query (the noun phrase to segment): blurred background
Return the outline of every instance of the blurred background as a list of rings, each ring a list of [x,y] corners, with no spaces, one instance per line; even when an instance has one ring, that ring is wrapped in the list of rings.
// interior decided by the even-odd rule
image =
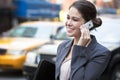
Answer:
[[[32,80],[33,77],[40,60],[45,59],[46,59],[52,62],[55,62],[57,49],[58,45],[64,40],[72,38],[67,37],[66,34],[64,27],[64,23],[66,19],[66,15],[68,10],[68,8],[75,0],[0,0],[0,80]],[[92,34],[96,35],[99,42],[108,48],[112,52],[112,56],[110,60],[110,62],[107,68],[103,74],[101,78],[101,80],[120,80],[120,36],[119,38],[120,32],[120,0],[87,0],[92,2],[96,6],[98,13],[98,17],[102,18],[103,22],[103,26],[95,30],[98,30],[96,31],[91,31],[91,35]]]

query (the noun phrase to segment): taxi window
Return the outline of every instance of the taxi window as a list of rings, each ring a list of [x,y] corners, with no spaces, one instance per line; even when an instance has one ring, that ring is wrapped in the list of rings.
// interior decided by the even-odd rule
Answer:
[[[34,37],[35,33],[36,35],[37,29],[38,28],[32,27],[18,27],[16,28],[15,28],[10,31],[8,36],[13,37]]]
[[[35,36],[35,38],[45,39],[49,39],[51,34],[52,34],[53,30],[53,27],[51,26],[44,26],[46,25],[39,27],[37,32]]]

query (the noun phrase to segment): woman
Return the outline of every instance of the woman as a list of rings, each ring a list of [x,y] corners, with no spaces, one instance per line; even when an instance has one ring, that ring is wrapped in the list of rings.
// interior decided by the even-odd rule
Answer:
[[[65,41],[59,45],[57,52],[56,69],[56,77],[55,75],[56,80],[95,80],[99,79],[99,78],[105,69],[108,63],[110,56],[110,51],[106,48],[97,42],[95,36],[91,35],[90,34],[88,27],[84,25],[84,24],[90,20],[93,22],[93,26],[90,30],[94,29],[102,24],[102,22],[100,18],[96,18],[97,13],[96,9],[94,5],[88,1],[75,1],[69,8],[69,10],[67,16],[67,20],[65,24],[66,25],[67,35],[70,37],[74,37],[74,39],[73,40],[69,40]]]

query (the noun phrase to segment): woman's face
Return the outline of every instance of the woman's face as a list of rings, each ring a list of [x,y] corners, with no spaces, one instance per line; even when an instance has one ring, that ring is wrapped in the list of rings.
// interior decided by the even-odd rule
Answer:
[[[78,10],[74,7],[71,7],[69,10],[68,14],[67,15],[67,19],[65,23],[67,32],[67,35],[70,37],[80,37],[80,30],[79,29],[82,24],[84,24],[85,20],[82,18],[82,14],[80,14]]]

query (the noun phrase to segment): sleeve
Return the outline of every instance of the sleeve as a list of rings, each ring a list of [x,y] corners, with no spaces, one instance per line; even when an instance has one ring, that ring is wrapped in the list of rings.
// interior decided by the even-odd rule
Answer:
[[[74,75],[70,78],[77,80],[95,80],[99,78],[104,71],[109,61],[111,55],[109,50],[103,50],[103,48],[99,50],[97,50],[89,51],[89,53],[86,52],[88,52],[87,48],[86,47],[78,46],[75,45],[73,51],[74,54],[72,60],[73,58],[72,63],[72,69],[77,69],[75,70],[71,70],[73,73]]]
[[[84,78],[84,80],[95,80],[99,78],[100,76],[104,71],[109,61],[110,56],[110,52],[108,51],[103,53],[101,53],[105,55],[101,55],[94,57],[92,60],[91,59],[85,67]]]

